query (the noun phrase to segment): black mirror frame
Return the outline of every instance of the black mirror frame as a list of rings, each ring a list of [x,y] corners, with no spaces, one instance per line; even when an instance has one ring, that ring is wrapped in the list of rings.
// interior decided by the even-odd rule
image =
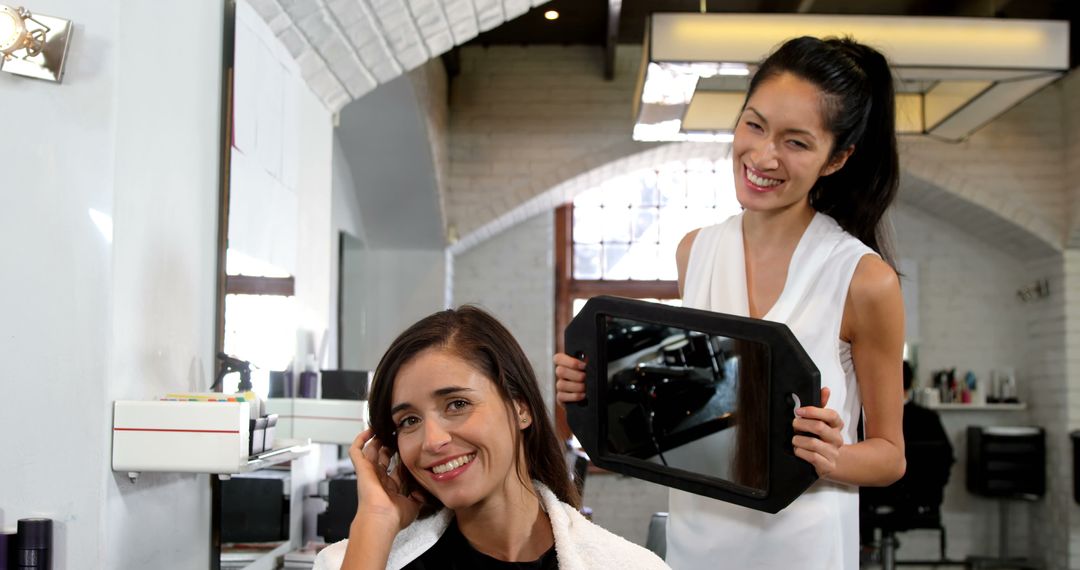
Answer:
[[[568,423],[595,465],[604,469],[768,513],[777,513],[791,503],[816,481],[817,475],[812,465],[794,455],[792,443],[794,401],[790,394],[797,394],[803,405],[820,406],[820,374],[815,364],[785,324],[695,309],[681,308],[631,299],[599,296],[590,299],[565,330],[565,353],[586,360],[586,400],[565,405]],[[728,481],[625,456],[610,454],[606,452],[607,428],[605,407],[607,384],[596,380],[606,368],[605,342],[606,334],[605,317],[625,318],[762,343],[769,347],[769,423],[768,484],[765,490],[754,490]]]

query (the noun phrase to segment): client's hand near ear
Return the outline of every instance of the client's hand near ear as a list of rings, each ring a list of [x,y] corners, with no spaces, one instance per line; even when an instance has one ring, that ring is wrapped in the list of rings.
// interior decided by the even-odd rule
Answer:
[[[401,495],[401,465],[397,466],[392,473],[387,473],[392,459],[388,449],[384,447],[369,428],[359,434],[350,447],[349,453],[357,475],[358,493],[358,519],[362,511],[364,516],[376,518],[390,525],[398,531],[415,521],[422,503],[420,496],[416,494],[412,497]]]
[[[342,570],[384,569],[394,539],[399,531],[413,522],[418,515],[422,502],[420,495],[406,496],[399,493],[402,486],[400,473],[403,467],[397,467],[392,473],[386,474],[391,458],[389,452],[374,435],[372,429],[367,429],[356,437],[349,450],[350,458],[357,474],[358,500],[357,514],[350,527],[349,539]]]
[[[826,408],[830,394],[829,388],[821,388],[821,407],[806,406],[796,409],[797,418],[792,421],[796,434],[792,440],[795,455],[813,465],[819,477],[827,479],[835,471],[843,442],[841,433],[844,423],[836,411]],[[816,437],[800,434],[812,434]]]

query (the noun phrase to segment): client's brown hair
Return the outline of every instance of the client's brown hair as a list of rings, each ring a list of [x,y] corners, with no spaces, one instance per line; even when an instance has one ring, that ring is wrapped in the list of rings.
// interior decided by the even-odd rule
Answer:
[[[453,354],[479,371],[494,383],[511,414],[513,401],[522,402],[528,409],[533,422],[522,430],[514,429],[516,442],[523,451],[528,464],[529,477],[543,483],[562,501],[580,508],[580,496],[570,477],[562,446],[555,432],[539,389],[535,373],[521,347],[508,330],[495,318],[480,308],[466,305],[456,309],[449,309],[432,314],[411,326],[393,341],[376,368],[369,397],[369,417],[376,437],[393,452],[397,451],[396,429],[390,412],[394,383],[401,367],[426,350],[434,348]],[[418,490],[426,495],[430,504],[441,507],[436,498],[426,492],[404,468],[401,472],[405,494]],[[514,464],[517,468],[520,454],[515,453]],[[533,488],[529,481],[521,481],[528,488]]]

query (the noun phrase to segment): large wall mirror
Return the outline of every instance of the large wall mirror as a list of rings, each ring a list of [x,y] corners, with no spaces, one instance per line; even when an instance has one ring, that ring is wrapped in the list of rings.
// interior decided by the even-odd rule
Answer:
[[[800,405],[817,405],[820,400],[820,374],[790,330],[784,324],[627,299],[600,296],[589,300],[567,328],[565,341],[568,352],[587,360],[586,401],[567,406],[568,421],[595,464],[610,470],[766,512],[778,512],[805,491],[817,478],[812,466],[794,456],[792,446],[794,409]]]
[[[406,325],[446,305],[445,232],[426,117],[425,92],[413,73],[394,79],[334,113],[313,93],[292,54],[251,1],[226,2],[222,201],[216,350],[251,363],[253,388],[262,398],[270,395],[270,373],[292,367],[295,376],[307,367],[319,370],[372,370],[385,347]],[[314,480],[337,468],[339,450],[321,446],[316,453],[317,472],[304,476]],[[216,516],[212,525],[212,568],[228,566],[218,554],[231,533]],[[297,547],[314,536],[301,536],[296,512],[281,538]],[[218,389],[236,391],[240,375],[230,374]],[[215,480],[213,494],[215,512],[220,512],[223,491]],[[302,497],[292,501],[293,510],[302,510]]]

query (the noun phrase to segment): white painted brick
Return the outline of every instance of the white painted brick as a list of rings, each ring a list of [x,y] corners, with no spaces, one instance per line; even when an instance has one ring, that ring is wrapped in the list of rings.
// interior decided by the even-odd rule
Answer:
[[[516,18],[526,13],[530,8],[528,0],[504,0],[502,2],[506,19],[509,20]]]
[[[307,0],[277,0],[285,12],[295,21],[302,19],[319,10],[319,4]]]
[[[554,277],[553,264],[554,216],[550,212],[531,218],[463,253],[454,257],[453,304],[476,303],[492,311],[518,339],[534,367],[549,411],[553,404],[554,388],[553,367],[550,360],[554,352],[554,336],[552,316],[554,312]]]
[[[354,0],[327,0],[326,5],[328,11],[341,27],[347,28],[359,21],[367,19],[367,11]]]
[[[301,66],[303,77],[309,79],[309,86],[329,109],[336,112],[350,99],[358,98],[368,91],[360,76],[383,83],[424,64],[427,60],[475,37],[480,31],[494,28],[510,17],[520,15],[528,7],[523,0],[507,0],[507,10],[499,0],[466,0],[326,0],[322,3],[303,0],[254,0],[255,11],[268,23],[275,34],[284,37],[290,52]],[[348,57],[327,37],[342,34],[362,60],[361,70],[348,69],[357,56]],[[340,78],[348,77],[349,93],[344,93],[340,85],[332,87],[326,75],[328,64]],[[303,53],[309,49],[319,52],[313,57]],[[372,49],[373,44],[382,44],[383,50]],[[295,36],[303,36],[303,43]]]
[[[403,71],[396,60],[392,57],[384,44],[377,41],[373,41],[357,47],[357,52],[359,56],[380,84],[391,80],[399,75]]]
[[[308,48],[308,43],[295,27],[289,27],[276,34],[278,38],[286,49],[295,59],[299,59],[300,55]]]
[[[380,36],[375,24],[370,18],[364,17],[358,17],[349,23],[342,22],[342,28],[348,39],[352,43],[354,47],[362,46],[370,42],[377,42]]]

